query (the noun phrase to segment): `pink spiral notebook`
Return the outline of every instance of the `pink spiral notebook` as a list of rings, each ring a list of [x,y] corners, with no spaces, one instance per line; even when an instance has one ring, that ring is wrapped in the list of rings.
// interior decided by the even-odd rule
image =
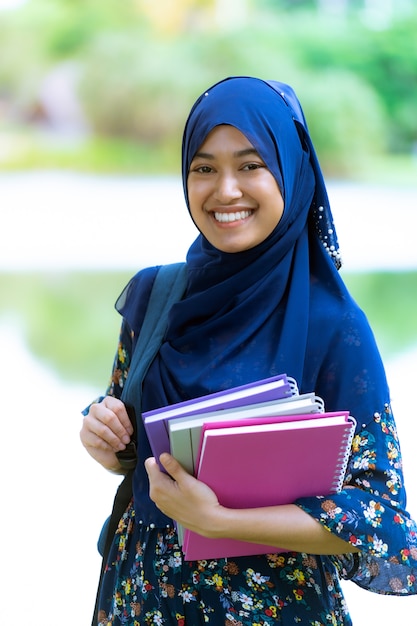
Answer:
[[[328,495],[340,491],[345,473],[356,422],[348,412],[323,413],[318,417],[283,421],[282,416],[273,424],[270,419],[265,423],[259,419],[207,424],[203,428],[197,473],[197,477],[213,489],[222,505],[232,508],[252,508],[292,503],[302,497]],[[186,529],[184,533],[183,550],[186,560],[195,560],[281,552],[280,548],[230,539],[209,539]]]

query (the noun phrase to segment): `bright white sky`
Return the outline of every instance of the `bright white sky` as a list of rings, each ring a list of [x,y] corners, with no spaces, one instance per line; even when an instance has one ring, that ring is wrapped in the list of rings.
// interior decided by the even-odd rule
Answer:
[[[0,0],[0,10],[7,9],[11,9],[16,8],[26,3],[29,0]]]

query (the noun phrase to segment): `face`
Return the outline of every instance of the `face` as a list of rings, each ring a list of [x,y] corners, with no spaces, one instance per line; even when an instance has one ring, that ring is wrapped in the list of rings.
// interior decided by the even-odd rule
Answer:
[[[281,219],[284,208],[283,199],[276,181],[253,146],[243,134],[233,126],[222,125],[214,128],[198,150],[190,166],[187,184],[191,216],[200,231],[214,247],[224,252],[232,253],[247,250],[256,246],[268,237]]]

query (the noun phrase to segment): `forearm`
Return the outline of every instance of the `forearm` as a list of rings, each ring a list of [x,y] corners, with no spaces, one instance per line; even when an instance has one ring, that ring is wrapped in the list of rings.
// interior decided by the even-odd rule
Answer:
[[[226,537],[249,542],[262,543],[282,548],[290,551],[303,552],[314,554],[339,554],[358,551],[355,547],[337,537],[297,506],[293,504],[251,509],[228,509],[220,506],[216,509],[201,529],[206,536],[216,538]]]
[[[145,464],[150,480],[150,497],[166,515],[176,520],[183,526],[204,536],[214,538],[227,538],[273,546],[290,551],[305,552],[312,554],[339,554],[359,551],[350,544],[340,539],[324,527],[301,508],[293,504],[249,509],[230,509],[220,505],[215,494],[210,488],[187,473],[171,455],[164,454],[159,458],[169,474],[161,472],[154,458],[147,459]]]

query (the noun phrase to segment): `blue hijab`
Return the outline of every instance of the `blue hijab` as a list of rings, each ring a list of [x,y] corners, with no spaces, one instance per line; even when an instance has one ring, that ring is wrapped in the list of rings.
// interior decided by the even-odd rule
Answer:
[[[190,164],[196,152],[212,129],[221,124],[232,125],[243,133],[256,149],[275,178],[283,196],[285,206],[283,216],[269,237],[254,248],[236,253],[227,253],[214,248],[201,233],[187,254],[189,281],[186,298],[173,307],[168,332],[157,363],[152,369],[153,389],[164,397],[153,397],[151,404],[164,404],[230,387],[283,372],[295,377],[302,388],[310,320],[311,276],[313,271],[320,284],[326,284],[342,298],[346,296],[346,291],[336,269],[340,264],[339,252],[325,185],[298,100],[290,87],[276,82],[266,82],[255,78],[235,77],[217,83],[197,100],[191,111],[185,127],[182,154],[182,173],[185,198],[188,206],[187,181]],[[327,349],[324,342],[313,351]],[[305,391],[314,390],[312,380]]]
[[[165,340],[145,379],[142,398],[142,410],[148,410],[285,372],[296,379],[302,393],[314,391],[324,399],[327,411],[350,410],[360,425],[370,422],[375,411],[381,411],[389,396],[383,366],[366,318],[349,294],[339,274],[340,258],[337,240],[324,181],[299,102],[291,88],[281,83],[236,76],[219,82],[202,95],[193,106],[185,127],[182,154],[182,170],[185,198],[188,205],[187,180],[190,163],[211,130],[221,124],[231,125],[241,131],[254,146],[277,181],[284,200],[284,214],[271,234],[255,248],[236,253],[227,253],[214,248],[201,233],[190,247],[187,257],[188,285],[184,298],[172,307]],[[140,330],[146,298],[151,286],[148,270],[139,274],[130,286],[121,312],[136,333]],[[143,513],[156,522],[164,517],[151,503],[147,494],[147,478],[142,464],[138,463],[135,478],[135,498],[141,498]],[[144,432],[139,434],[139,453],[142,459],[151,454]],[[135,402],[134,389],[130,401]]]
[[[184,129],[182,155],[182,172],[185,197],[188,206],[187,181],[189,167],[194,155],[212,129],[221,124],[231,125],[241,131],[254,146],[277,181],[284,199],[283,216],[271,234],[254,248],[236,253],[223,252],[214,248],[201,233],[190,247],[187,256],[188,286],[185,298],[172,307],[165,341],[147,376],[143,398],[144,410],[199,396],[284,372],[296,379],[302,392],[315,391],[324,397],[328,410],[349,409],[367,413],[371,408],[364,403],[363,385],[369,390],[384,390],[385,380],[371,331],[364,316],[350,296],[339,274],[340,255],[324,180],[300,105],[292,89],[285,84],[246,77],[232,77],[219,82],[200,96],[192,108]],[[375,357],[372,363],[363,364],[352,346],[363,347],[366,343],[368,355]],[[372,369],[372,382],[363,382],[360,393],[353,389],[362,377],[361,368]],[[350,326],[349,337],[345,338],[347,318]]]

